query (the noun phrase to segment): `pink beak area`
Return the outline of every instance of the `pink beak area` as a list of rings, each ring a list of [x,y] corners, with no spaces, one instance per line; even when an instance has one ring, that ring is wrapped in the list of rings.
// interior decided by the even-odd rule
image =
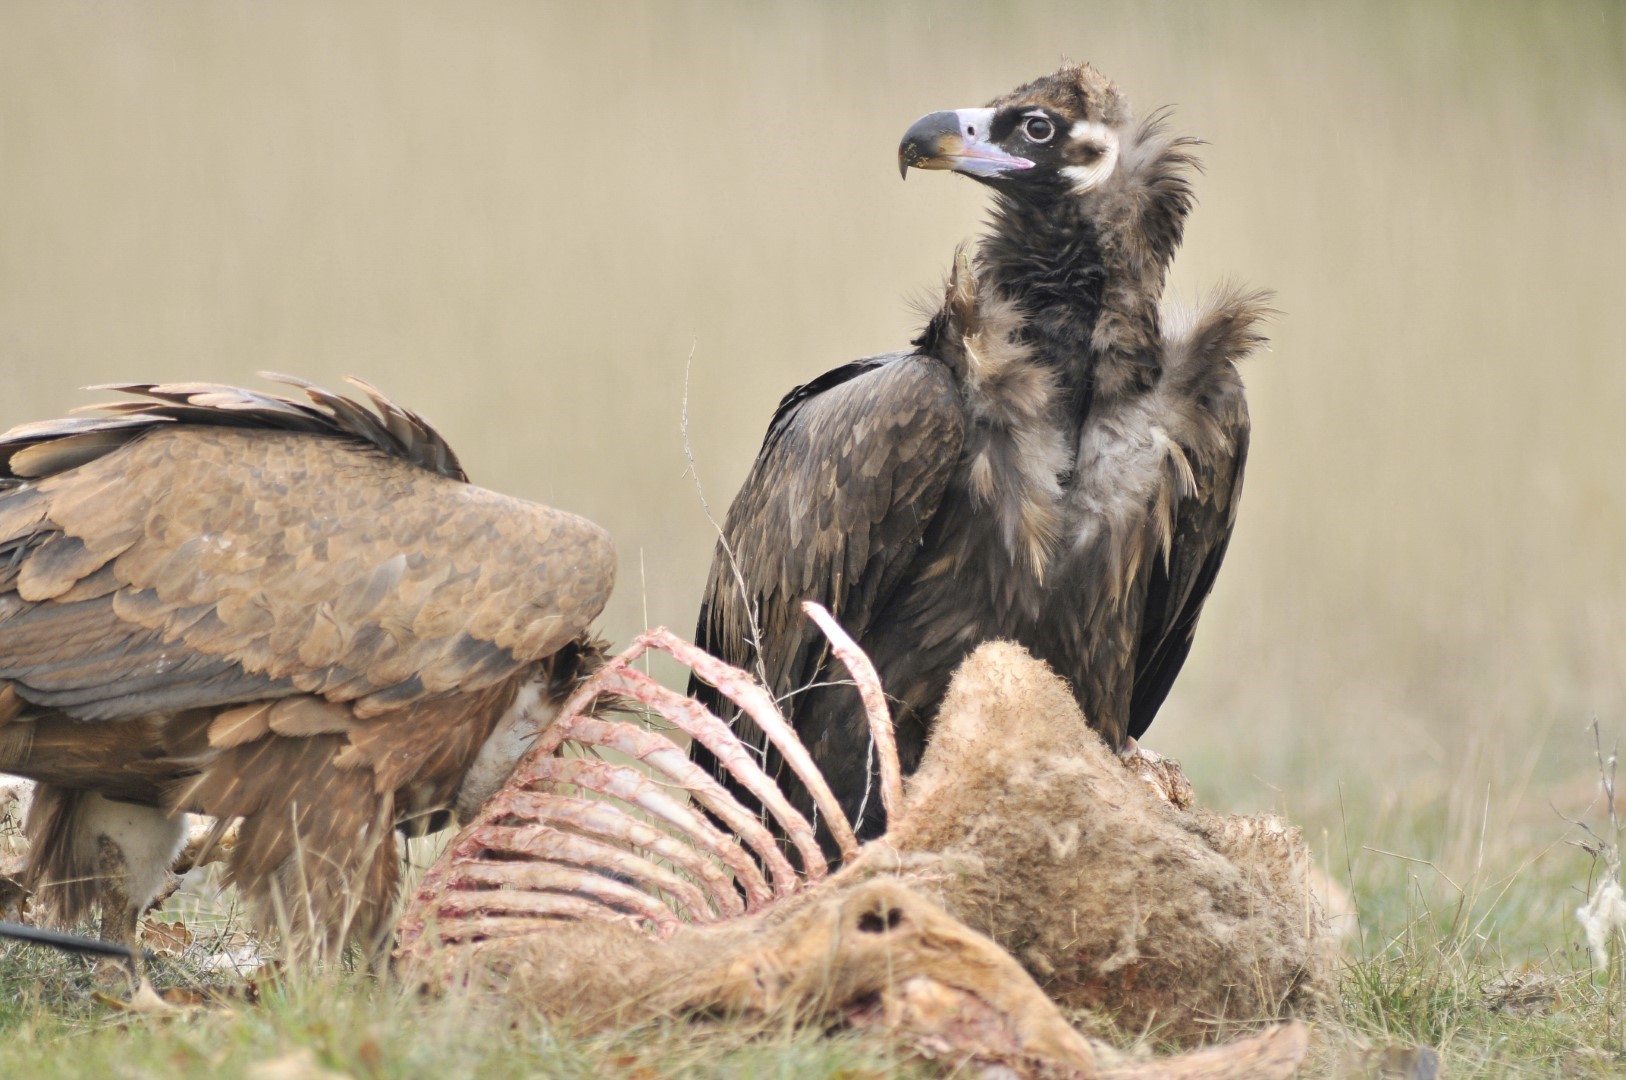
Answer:
[[[908,168],[951,170],[975,177],[987,178],[1033,168],[1033,161],[1010,154],[988,140],[995,110],[988,108],[935,112],[922,117],[905,134],[899,148],[900,173],[906,178]]]

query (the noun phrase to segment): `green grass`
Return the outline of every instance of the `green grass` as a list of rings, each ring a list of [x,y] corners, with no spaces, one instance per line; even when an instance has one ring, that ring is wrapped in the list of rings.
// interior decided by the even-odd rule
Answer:
[[[1626,964],[1618,947],[1607,972],[1594,972],[1574,913],[1595,869],[1586,852],[1561,841],[1571,827],[1555,814],[1485,836],[1484,847],[1459,834],[1471,819],[1452,813],[1450,796],[1420,801],[1406,817],[1383,814],[1380,795],[1343,793],[1339,829],[1318,846],[1359,899],[1358,930],[1348,938],[1338,998],[1317,1021],[1310,1073],[1336,1075],[1390,1047],[1433,1046],[1451,1077],[1613,1076],[1626,1066]],[[257,1002],[235,999],[170,1017],[120,1013],[95,996],[95,977],[88,963],[34,947],[0,946],[0,1076],[206,1077],[248,1075],[255,1067],[320,1068],[357,1077],[444,1075],[586,1077],[722,1076],[851,1077],[942,1074],[881,1041],[776,1028],[664,1023],[606,1036],[582,1037],[557,1029],[514,1000],[408,997],[358,971],[318,974],[259,985]],[[236,918],[184,892],[170,916],[184,915],[197,940],[155,966],[155,984],[242,989],[243,978],[208,968]],[[1470,860],[1465,874],[1450,865],[1456,857]]]
[[[86,964],[54,957],[22,957],[13,952],[0,968],[0,1076],[216,1078],[251,1074],[256,1067],[280,1064],[290,1071],[268,1075],[310,1077],[311,1066],[357,1077],[475,1076],[490,1078],[545,1076],[564,1078],[680,1076],[857,1078],[915,1074],[896,1054],[878,1042],[820,1038],[816,1033],[778,1029],[698,1028],[669,1023],[596,1038],[574,1037],[530,1016],[520,1004],[503,1000],[429,999],[406,996],[355,971],[297,980],[261,989],[257,1003],[227,1002],[170,1016],[135,1015],[112,1010],[92,999],[93,976]],[[185,973],[170,965],[156,973],[159,984]]]
[[[1333,877],[1353,890],[1360,914],[1350,939],[1337,1004],[1318,1025],[1316,1070],[1335,1073],[1339,1064],[1385,1046],[1425,1045],[1438,1049],[1451,1077],[1554,1076],[1617,1076],[1626,1066],[1626,963],[1617,931],[1608,969],[1596,972],[1576,914],[1604,866],[1580,843],[1596,841],[1555,808],[1554,784],[1520,784],[1518,797],[1494,785],[1476,765],[1442,783],[1439,774],[1420,784],[1379,791],[1340,791],[1337,804],[1305,815],[1324,820],[1323,852]],[[1592,808],[1593,826],[1606,836],[1611,829],[1596,819],[1607,814]]]

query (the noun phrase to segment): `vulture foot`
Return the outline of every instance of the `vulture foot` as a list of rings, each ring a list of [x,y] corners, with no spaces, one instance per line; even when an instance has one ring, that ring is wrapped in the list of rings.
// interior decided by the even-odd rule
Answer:
[[[1120,757],[1126,767],[1145,782],[1154,794],[1178,809],[1187,810],[1195,804],[1195,792],[1177,760],[1165,757],[1140,745],[1133,737],[1127,737]]]

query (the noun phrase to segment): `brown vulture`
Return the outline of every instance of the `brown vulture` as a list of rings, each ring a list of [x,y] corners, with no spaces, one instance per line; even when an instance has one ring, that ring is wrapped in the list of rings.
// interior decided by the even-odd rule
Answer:
[[[698,620],[697,643],[732,664],[758,672],[786,710],[863,837],[881,825],[865,805],[871,770],[865,714],[798,604],[809,597],[825,605],[872,656],[896,712],[902,764],[912,771],[954,668],[982,641],[1001,638],[1020,642],[1069,681],[1090,724],[1120,751],[1147,729],[1182,665],[1232,532],[1249,438],[1248,415],[1235,361],[1260,345],[1266,296],[1232,290],[1191,311],[1162,307],[1164,279],[1192,202],[1193,140],[1167,135],[1160,115],[1137,124],[1118,90],[1092,67],[1068,65],[975,109],[932,113],[911,126],[899,147],[900,168],[956,170],[985,184],[994,196],[990,227],[972,256],[958,255],[942,303],[910,350],[870,357],[831,370],[785,395],[723,527]]]
[[[501,783],[534,730],[602,650],[586,633],[613,585],[614,552],[607,534],[584,519],[470,485],[450,447],[425,421],[361,384],[379,411],[286,377],[307,394],[308,403],[226,386],[137,384],[107,388],[138,395],[102,416],[25,425],[0,436],[0,771],[36,779],[26,881],[57,921],[73,921],[100,900],[104,937],[130,941],[139,915],[164,881],[182,840],[182,811],[241,821],[228,872],[267,924],[289,927],[311,942],[376,944],[387,925],[399,871],[395,833],[441,826],[452,812],[469,813]]]

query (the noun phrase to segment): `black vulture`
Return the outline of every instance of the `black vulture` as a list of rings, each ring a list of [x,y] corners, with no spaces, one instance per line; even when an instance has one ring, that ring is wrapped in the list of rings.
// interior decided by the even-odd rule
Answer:
[[[228,868],[266,922],[287,921],[313,944],[381,941],[400,874],[394,826],[416,833],[472,811],[502,783],[533,735],[603,652],[586,628],[602,609],[614,581],[614,549],[608,535],[587,520],[470,485],[448,444],[424,420],[365,387],[378,412],[295,379],[308,402],[203,383],[118,386],[140,398],[107,407],[116,415],[29,424],[0,436],[0,771],[36,779],[25,879],[50,915],[70,923],[99,900],[105,938],[133,942],[137,918],[163,883],[183,841],[182,811],[242,820]]]
[[[759,673],[778,698],[863,837],[877,833],[880,816],[865,806],[871,769],[865,714],[798,602],[811,598],[827,606],[873,658],[896,714],[902,765],[912,771],[954,668],[983,640],[1012,638],[1043,659],[1070,683],[1089,722],[1120,752],[1146,731],[1182,665],[1232,532],[1249,438],[1248,414],[1235,361],[1261,345],[1267,295],[1230,289],[1189,311],[1162,305],[1165,275],[1192,205],[1195,140],[1168,135],[1162,113],[1137,123],[1116,87],[1089,65],[1068,65],[977,108],[931,113],[910,127],[899,149],[900,167],[959,171],[986,185],[994,196],[990,227],[973,254],[958,253],[942,301],[911,350],[869,357],[826,372],[785,395],[724,525],[699,612],[697,642],[726,661]],[[694,688],[711,706],[726,707],[704,685]]]

